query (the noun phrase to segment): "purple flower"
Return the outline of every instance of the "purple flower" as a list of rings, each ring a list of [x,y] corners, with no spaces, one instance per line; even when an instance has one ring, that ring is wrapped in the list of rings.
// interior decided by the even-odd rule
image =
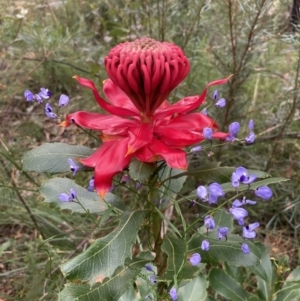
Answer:
[[[204,222],[204,226],[208,229],[214,229],[215,227],[215,223],[213,217],[209,215],[207,215],[206,217],[205,215]]]
[[[52,118],[57,118],[57,116],[54,112],[53,114],[53,110],[50,104],[48,102],[45,106],[45,113],[47,117]]]
[[[248,212],[243,208],[230,208],[229,210],[230,214],[234,217],[232,218],[238,220],[240,225],[243,225],[244,224],[243,220],[247,215],[248,217]]]
[[[128,174],[124,174],[126,175],[123,175],[120,181],[122,183],[128,183],[130,180],[130,176]]]
[[[24,96],[27,102],[28,101],[33,101],[35,98],[34,94],[30,91],[29,90],[25,90],[24,92]]]
[[[245,243],[244,242],[241,246],[241,248],[244,254],[249,254],[250,253],[249,246]]]
[[[248,127],[249,130],[253,130],[254,126],[254,122],[252,118],[249,122]]]
[[[69,103],[69,97],[67,96],[68,95],[62,94],[59,99],[59,100],[58,104],[59,108],[65,106],[67,106]]]
[[[210,140],[212,139],[213,131],[211,128],[205,127],[203,130],[203,134],[204,138]]]
[[[272,191],[269,187],[265,186],[262,186],[258,188],[255,191],[255,195],[265,200],[269,200],[272,196]]]
[[[202,114],[207,116],[208,114],[207,109],[205,107],[201,112]]]
[[[219,197],[221,197],[225,195],[225,193],[222,188],[220,184],[216,183],[213,183],[208,186],[209,194],[208,202],[211,204],[214,203],[216,203]]]
[[[210,245],[209,241],[207,240],[203,240],[201,245],[201,249],[205,251],[209,251]]]
[[[218,100],[215,104],[217,107],[222,108],[226,106],[226,100],[223,98],[222,98]]]
[[[172,301],[176,301],[178,297],[177,296],[177,292],[176,288],[173,287],[170,291],[169,293],[171,297]]]
[[[260,223],[257,222],[253,223],[243,227],[243,232],[242,236],[245,238],[251,239],[256,237],[256,232],[254,231],[258,226],[259,228],[259,224]]]
[[[218,99],[218,90],[216,90],[213,92],[213,96],[212,96],[215,101]]]
[[[192,266],[197,266],[201,261],[201,257],[199,253],[194,253],[189,259],[190,262]]]
[[[151,265],[150,264],[146,264],[145,267],[147,271],[154,272]]]
[[[93,192],[94,190],[94,177],[93,177],[89,180],[89,184],[87,188],[88,191]]]
[[[39,104],[43,103],[43,99],[39,94],[35,94],[35,98],[36,100]]]
[[[232,173],[231,182],[233,187],[237,189],[239,186],[239,179],[238,175],[234,172]]]
[[[208,192],[206,187],[204,186],[199,186],[197,189],[197,194],[199,198],[205,201],[207,201]]]
[[[60,201],[65,202],[71,202],[76,198],[76,194],[75,190],[71,188],[70,191],[70,193],[69,194],[65,193],[61,193],[59,196]]]
[[[240,182],[244,184],[248,184],[248,185],[254,182],[256,179],[257,178],[256,175],[251,175],[249,176],[248,170],[246,168],[242,167],[238,167],[235,172],[236,175],[235,176]]]
[[[191,200],[189,206],[190,209],[191,207],[195,206],[196,203],[195,200]]]
[[[221,227],[217,229],[218,233],[217,238],[220,240],[224,238],[224,236],[227,241],[227,239],[228,229],[229,231],[228,227]]]
[[[142,184],[139,182],[137,182],[136,185],[136,189],[138,190],[142,188]]]
[[[253,132],[249,133],[249,134],[245,139],[246,143],[248,144],[252,144],[255,140],[255,134],[256,133]]]
[[[229,127],[229,131],[232,136],[236,137],[236,136],[238,133],[240,129],[240,124],[238,122],[234,122],[230,124]]]
[[[157,279],[159,278],[155,275],[151,275],[150,277],[149,275],[149,279],[152,284],[157,284]]]
[[[50,95],[51,97],[51,92],[47,89],[42,87],[41,89],[40,87],[40,92],[37,94],[39,95],[44,99],[49,99]]]
[[[194,147],[189,151],[194,152],[198,152],[202,150],[202,146],[197,146],[195,147]]]
[[[76,173],[79,169],[79,166],[76,165],[74,161],[70,158],[68,158],[68,161],[70,169],[73,173],[73,175],[74,177]]]
[[[242,203],[240,200],[236,199],[232,204],[232,208],[235,208],[240,207],[246,204],[253,205],[257,204],[256,203],[256,201],[248,200],[245,199],[245,196],[242,201]]]

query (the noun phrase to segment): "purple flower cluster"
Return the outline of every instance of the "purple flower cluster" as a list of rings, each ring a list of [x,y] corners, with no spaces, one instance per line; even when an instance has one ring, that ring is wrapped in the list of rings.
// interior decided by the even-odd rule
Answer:
[[[229,125],[229,134],[226,139],[227,142],[232,142],[236,140],[237,138],[238,133],[240,129],[240,125],[238,122],[234,122]],[[254,143],[255,139],[255,134],[253,131],[254,125],[254,121],[251,119],[249,122],[248,126],[249,134],[243,139],[247,144],[251,144]]]
[[[51,92],[47,89],[42,87],[41,89],[40,87],[40,92],[36,94],[32,93],[29,89],[24,92],[24,96],[26,100],[27,101],[36,101],[40,104],[42,104],[44,100],[49,99],[51,96]],[[52,106],[48,103],[46,103],[45,106],[44,111],[45,109],[45,115],[49,118],[53,119],[57,118],[57,114],[54,113],[53,110]],[[61,94],[61,95],[58,102],[58,107],[60,108],[68,105],[69,101],[69,97],[65,94]]]
[[[216,107],[221,108],[225,107],[226,105],[226,100],[223,98],[217,99],[219,98],[218,91],[219,90],[215,90],[213,94],[213,100],[216,101],[215,104]]]

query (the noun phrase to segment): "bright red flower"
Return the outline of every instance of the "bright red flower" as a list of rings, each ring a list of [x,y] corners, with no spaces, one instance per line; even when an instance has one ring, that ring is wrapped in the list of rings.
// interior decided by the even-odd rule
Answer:
[[[93,82],[89,80],[76,76],[75,77],[80,84],[92,90],[95,98],[101,108],[108,113],[104,114],[81,111],[68,115],[63,125],[67,126],[73,123],[100,132],[103,143],[99,149],[88,158],[80,160],[84,165],[95,168],[95,188],[102,198],[111,188],[113,177],[127,166],[133,157],[143,162],[154,162],[162,158],[172,168],[187,169],[186,153],[183,148],[200,142],[204,139],[202,131],[206,127],[211,127],[215,132],[218,126],[212,119],[200,113],[193,111],[199,107],[205,99],[209,87],[226,83],[230,78],[213,81],[207,85],[201,95],[197,96],[186,97],[172,105],[165,100],[172,90],[185,78],[189,71],[190,65],[182,50],[176,45],[165,42],[159,42],[149,38],[143,38],[134,41],[120,44],[113,48],[105,59],[105,64],[109,79],[104,82],[103,90],[109,102],[105,101],[99,94]],[[225,139],[228,133],[214,132],[213,138]]]

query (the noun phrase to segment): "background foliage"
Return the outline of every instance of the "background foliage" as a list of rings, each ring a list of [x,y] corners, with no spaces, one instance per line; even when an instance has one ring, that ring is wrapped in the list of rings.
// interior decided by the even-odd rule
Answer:
[[[88,247],[95,239],[103,236],[116,226],[101,216],[101,232],[91,217],[66,210],[59,211],[54,206],[44,203],[37,193],[36,182],[39,186],[51,175],[35,176],[22,172],[20,158],[24,152],[45,142],[63,142],[88,144],[85,136],[79,135],[72,129],[65,130],[53,126],[53,122],[46,119],[38,106],[34,104],[28,105],[23,99],[23,90],[28,89],[37,91],[42,86],[49,88],[56,98],[63,92],[71,97],[70,111],[83,108],[98,109],[90,94],[78,87],[72,77],[76,74],[93,79],[100,85],[106,76],[103,66],[103,59],[111,47],[122,41],[129,40],[146,35],[161,40],[173,41],[184,49],[191,62],[191,71],[188,77],[172,95],[174,101],[185,95],[199,94],[207,81],[235,74],[230,83],[222,88],[221,95],[227,99],[228,104],[223,111],[211,109],[210,113],[225,131],[230,121],[240,121],[246,136],[247,121],[252,118],[256,121],[255,130],[258,136],[257,142],[252,146],[236,145],[215,149],[215,155],[208,157],[204,152],[191,158],[194,165],[219,161],[224,165],[237,166],[242,165],[254,169],[263,169],[274,176],[290,178],[289,182],[276,187],[272,202],[260,203],[250,214],[262,222],[259,239],[268,246],[274,264],[283,273],[299,264],[299,177],[299,81],[300,49],[298,32],[289,29],[289,12],[291,3],[271,0],[248,0],[244,1],[226,0],[169,0],[151,1],[104,0],[28,1],[1,1],[0,30],[1,34],[0,83],[0,118],[1,122],[0,143],[0,277],[1,297],[7,300],[56,300],[64,281],[58,266]],[[186,221],[196,213],[185,204]],[[190,191],[200,183],[196,182],[185,188]],[[212,269],[210,276],[211,283],[217,277]],[[87,179],[83,174],[79,180],[83,184]]]

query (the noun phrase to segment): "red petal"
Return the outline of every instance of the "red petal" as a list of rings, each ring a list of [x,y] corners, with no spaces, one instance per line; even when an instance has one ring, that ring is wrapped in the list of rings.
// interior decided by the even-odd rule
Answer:
[[[101,130],[114,129],[121,128],[122,130],[126,129],[130,127],[137,126],[137,122],[136,121],[123,118],[114,115],[110,115],[97,113],[92,113],[83,111],[80,111],[67,115],[66,120],[70,123],[74,123],[86,128],[101,131]]]
[[[103,90],[103,91],[107,98],[114,106],[124,108],[129,110],[138,114],[139,112],[130,99],[120,88],[109,79],[108,79],[104,81]]]
[[[112,185],[112,180],[115,175],[123,170],[130,162],[131,156],[125,156],[128,148],[128,138],[124,139],[116,140],[104,143],[98,150],[89,157],[85,159],[79,160],[85,165],[91,167],[95,167],[94,177],[95,181],[95,188],[102,198],[110,189]]]
[[[130,110],[124,108],[116,107],[106,102],[100,95],[93,82],[87,79],[76,76],[73,77],[82,85],[92,90],[95,98],[99,105],[106,111],[112,114],[120,116],[138,116],[138,114],[137,113]]]
[[[166,145],[162,142],[156,139],[153,139],[152,143],[149,147],[150,150],[154,153],[161,156],[171,168],[186,169],[187,165],[186,152],[180,149],[172,148]]]
[[[201,95],[197,96],[193,96],[187,97],[179,101],[170,107],[160,111],[156,111],[154,115],[155,119],[162,119],[168,116],[172,115],[176,113],[185,113],[194,110],[200,106],[205,99],[208,89],[211,86],[225,84],[232,76],[232,75],[228,77],[229,78],[214,81],[207,84],[204,90]]]

